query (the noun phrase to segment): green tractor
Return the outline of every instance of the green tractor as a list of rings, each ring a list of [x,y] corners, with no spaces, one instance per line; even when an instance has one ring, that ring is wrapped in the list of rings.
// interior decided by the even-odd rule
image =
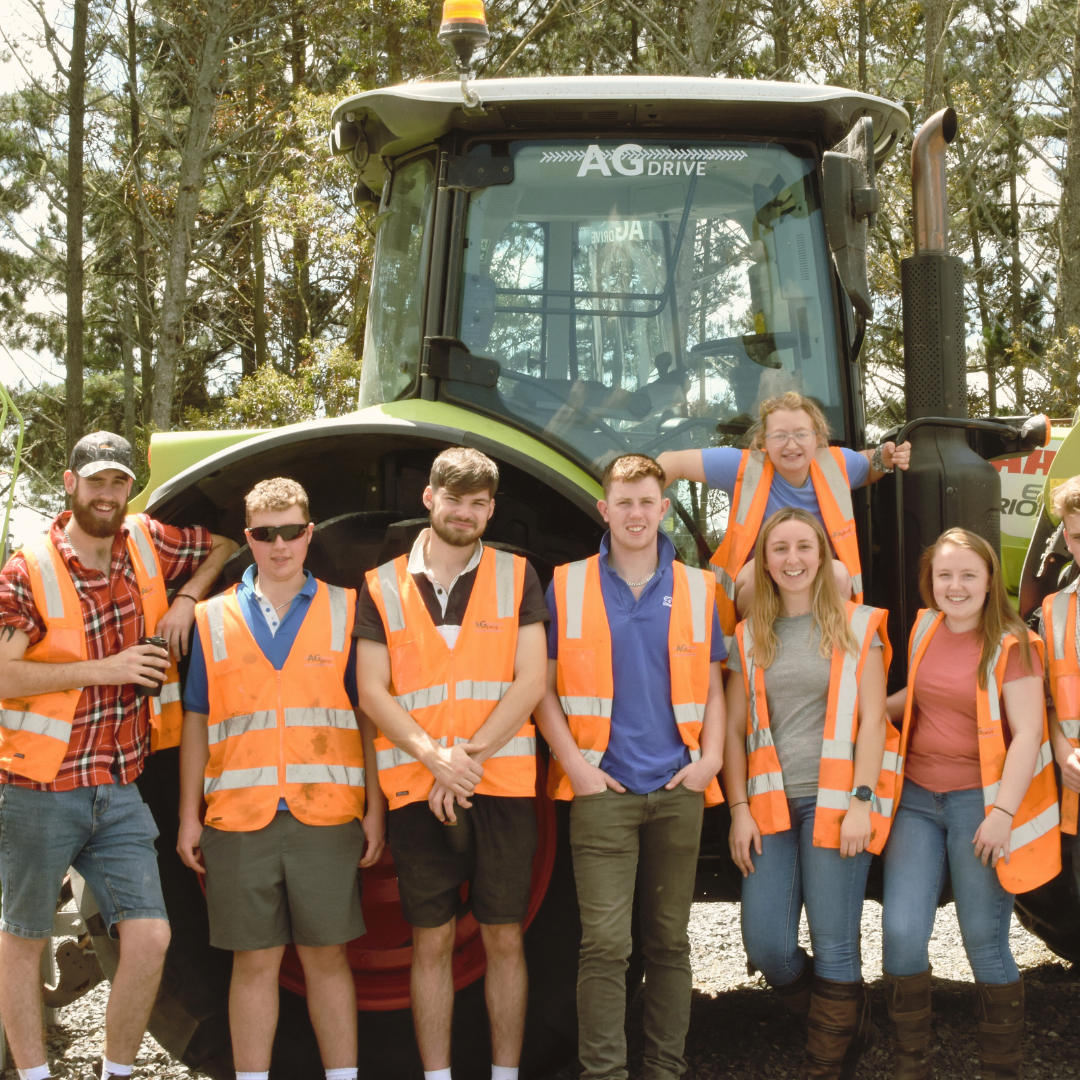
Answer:
[[[341,102],[333,112],[331,146],[356,172],[354,202],[376,236],[358,412],[269,431],[155,435],[150,483],[135,505],[168,522],[198,523],[243,542],[243,495],[258,479],[291,475],[307,488],[317,523],[309,564],[318,577],[357,589],[368,569],[407,550],[426,521],[421,499],[433,454],[450,445],[473,445],[498,461],[502,478],[489,536],[494,544],[529,557],[545,582],[556,565],[595,553],[604,528],[596,507],[601,469],[613,455],[739,444],[761,399],[794,388],[820,402],[839,444],[861,450],[867,441],[860,345],[873,306],[866,276],[865,237],[879,207],[874,173],[905,133],[909,116],[893,102],[845,89],[721,78],[575,77],[447,83],[423,83],[371,91]],[[914,144],[916,254],[904,264],[906,371],[912,470],[854,494],[868,602],[889,607],[891,638],[904,643],[917,604],[917,555],[945,527],[964,524],[1000,544],[1001,482],[991,458],[1023,457],[1048,441],[1045,418],[969,421],[964,388],[963,265],[948,254],[943,162],[956,120],[948,109],[925,123]],[[215,1077],[231,1076],[226,1005],[230,957],[208,947],[205,904],[198,880],[176,858],[177,751],[154,756],[140,785],[161,827],[160,862],[174,938],[151,1031],[175,1056]],[[543,1077],[573,1057],[576,1047],[575,984],[579,931],[564,812],[539,798],[540,832],[526,940],[531,986],[522,1076]],[[409,1006],[410,931],[399,909],[390,855],[363,877],[366,936],[352,943],[363,1076],[420,1077]],[[485,955],[464,895],[455,954],[455,1076],[485,1078],[490,1061],[482,987]],[[272,1076],[301,1079],[323,1075],[304,1005],[302,972],[294,956],[283,966],[281,1022]],[[704,566],[725,530],[723,494],[681,482],[666,527],[686,562]],[[1064,876],[1018,905],[1031,926],[1063,955],[1080,960],[1080,913]],[[698,878],[699,899],[737,902],[741,879],[726,853],[727,811],[722,806],[706,814]],[[1025,570],[1020,596],[1030,610],[1057,579]],[[238,580],[251,555],[242,547],[223,572],[226,585]],[[111,943],[94,935],[106,971]],[[92,899],[85,894],[83,914],[94,931]],[[894,686],[904,679],[902,654],[892,674]]]

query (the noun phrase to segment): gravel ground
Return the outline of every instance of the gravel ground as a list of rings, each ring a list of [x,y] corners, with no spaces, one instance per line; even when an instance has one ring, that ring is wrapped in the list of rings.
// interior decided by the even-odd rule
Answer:
[[[739,926],[739,907],[733,904],[695,904],[690,927],[695,985],[690,1033],[687,1046],[688,1080],[795,1080],[804,1037],[759,976],[748,977]],[[1027,996],[1026,1080],[1080,1080],[1080,972],[1051,953],[1039,940],[1025,931],[1014,918],[1011,937],[1014,954],[1025,976]],[[974,1080],[978,1075],[971,975],[964,954],[953,905],[940,910],[930,949],[934,973],[934,1066],[938,1080]],[[57,1012],[58,1024],[50,1029],[49,1049],[56,1077],[90,1080],[93,1061],[100,1055],[108,984],[103,984],[75,1003]],[[880,907],[868,901],[863,918],[864,973],[873,993],[875,1016],[884,1032],[887,1020],[881,980]],[[136,1077],[187,1080],[200,1075],[175,1062],[148,1034],[137,1059]],[[861,1061],[856,1080],[890,1080],[893,1056],[888,1037]],[[641,995],[629,1009],[630,1080],[641,1077]],[[578,1075],[575,1067],[561,1071],[557,1080],[570,1080]],[[15,1069],[0,1070],[0,1080],[18,1080]],[[803,944],[809,944],[804,921]]]

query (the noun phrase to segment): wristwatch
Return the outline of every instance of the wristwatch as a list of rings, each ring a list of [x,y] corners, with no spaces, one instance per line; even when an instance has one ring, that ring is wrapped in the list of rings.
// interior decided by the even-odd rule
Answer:
[[[850,792],[850,796],[855,798],[863,802],[873,802],[875,797],[873,791],[869,786],[862,785],[855,788]]]
[[[894,472],[894,467],[886,467],[883,462],[882,447],[878,446],[874,451],[871,457],[871,468],[879,472],[887,474]]]

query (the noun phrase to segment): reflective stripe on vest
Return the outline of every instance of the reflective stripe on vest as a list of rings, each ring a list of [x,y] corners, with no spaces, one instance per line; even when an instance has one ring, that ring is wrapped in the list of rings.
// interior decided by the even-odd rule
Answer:
[[[432,620],[404,555],[367,573],[369,591],[383,622],[390,657],[392,697],[442,748],[471,739],[512,685],[518,636],[518,614],[524,589],[525,559],[485,545],[455,645],[451,650]],[[535,795],[535,730],[529,718],[510,740],[484,761],[484,775],[476,789],[477,794],[526,797]],[[380,732],[375,742],[380,781],[392,809],[426,799],[434,781],[431,772]]]
[[[319,582],[282,669],[277,672],[257,644],[246,621],[235,587],[196,606],[196,622],[206,661],[210,706],[208,725],[209,758],[204,779],[204,792],[207,802],[206,824],[227,831],[254,831],[271,822],[283,796],[296,818],[309,825],[343,824],[363,815],[365,773],[359,728],[343,682],[349,657],[355,592]]]
[[[876,634],[881,642],[886,670],[892,655],[886,632],[886,611],[849,602],[846,606],[850,629],[858,645],[857,654],[837,649],[831,659],[828,703],[822,744],[814,828],[814,846],[840,848],[840,827],[850,804],[858,730],[858,695],[862,674]],[[748,702],[746,743],[747,765],[747,798],[754,818],[763,836],[788,830],[791,826],[781,767],[770,727],[764,669],[755,663],[752,625],[748,619],[737,626],[736,635],[743,671],[743,683]],[[879,854],[887,837],[895,804],[899,735],[890,725],[886,730],[886,748],[875,788],[875,799],[871,809],[872,834],[868,850]]]
[[[1080,748],[1080,622],[1077,618],[1077,584],[1044,598],[1042,609],[1044,636],[1048,657],[1048,679],[1054,703],[1057,722],[1064,736],[1074,748]],[[1080,798],[1077,793],[1063,786],[1061,797],[1061,831],[1070,835],[1077,834]]]
[[[731,500],[727,530],[711,561],[720,587],[716,593],[722,629],[726,637],[734,634],[737,618],[735,606],[735,581],[739,572],[750,558],[763,523],[775,470],[765,452],[747,449],[743,454]],[[816,493],[825,529],[836,555],[851,575],[854,601],[862,603],[862,578],[849,480],[842,452],[839,448],[820,447],[812,458],[809,475]]]
[[[996,868],[1002,887],[1012,893],[1026,892],[1050,880],[1060,872],[1060,817],[1049,735],[1044,711],[1043,734],[1031,782],[1013,818],[1009,862],[999,858]],[[985,814],[991,812],[999,787],[1007,752],[1002,723],[1001,697],[1010,649],[1020,646],[1015,636],[1005,633],[993,651],[990,669],[994,682],[993,691],[976,686],[978,742]],[[943,613],[925,609],[918,614],[909,645],[908,689],[901,741],[901,756],[906,751],[914,705],[912,689],[919,666],[933,636],[944,619]],[[1038,653],[1043,653],[1043,642],[1033,633],[1029,632],[1029,639]],[[899,784],[895,798],[900,799]]]
[[[0,701],[0,768],[39,782],[54,781],[68,750],[72,725],[82,693],[80,688]],[[26,650],[24,659],[31,662],[64,663],[86,661],[88,656],[81,601],[66,565],[47,535],[23,550],[33,601],[46,625],[43,636]],[[159,618],[169,609],[164,580],[150,532],[140,516],[127,517],[126,548],[140,595],[145,634],[154,635]],[[147,697],[152,750],[178,744],[182,715],[176,664],[171,660],[159,698]]]
[[[560,702],[575,740],[586,761],[599,767],[608,745],[614,692],[610,632],[600,582],[599,555],[557,568],[555,575],[555,594],[558,607],[560,640],[557,664],[557,688]],[[700,736],[709,689],[714,598],[717,580],[711,570],[702,570],[672,563],[673,582],[668,641],[673,717],[692,761],[700,760]],[[556,799],[573,799],[573,789],[563,767],[555,760],[549,772],[549,794]],[[705,791],[706,805],[715,805],[723,800],[715,778]]]

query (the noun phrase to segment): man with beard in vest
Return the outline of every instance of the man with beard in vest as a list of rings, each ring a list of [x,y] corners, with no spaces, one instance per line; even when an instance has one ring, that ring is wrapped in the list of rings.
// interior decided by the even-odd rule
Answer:
[[[321,582],[303,567],[313,532],[306,491],[292,479],[276,478],[259,483],[245,496],[246,534],[254,561],[240,584],[198,606],[196,635],[184,695],[179,853],[186,864],[205,877],[211,946],[234,952],[228,1011],[237,1080],[267,1080],[278,1017],[278,977],[286,944],[295,944],[304,972],[308,1008],[327,1080],[357,1080],[356,997],[346,946],[365,932],[356,867],[372,866],[382,853],[385,808],[373,767],[372,724],[355,712],[348,693],[355,591]]]
[[[110,934],[120,937],[120,958],[106,1015],[103,1077],[129,1075],[155,998],[170,934],[158,875],[155,822],[134,784],[150,750],[178,745],[182,717],[175,660],[186,651],[197,601],[208,591],[236,544],[201,527],[176,528],[142,515],[126,516],[134,476],[130,443],[113,433],[95,432],[76,443],[63,481],[73,509],[59,514],[46,535],[26,545],[0,572],[0,743],[0,1013],[21,1079],[38,1080],[50,1076],[42,1030],[40,956],[53,928],[53,915],[69,865],[88,881]],[[145,635],[167,639],[169,650],[137,642]],[[189,578],[169,601],[166,583]],[[142,690],[161,686],[157,698]]]
[[[494,462],[474,449],[452,448],[435,458],[423,499],[432,525],[418,536],[411,552],[368,573],[356,619],[359,704],[380,729],[376,745],[381,785],[390,802],[388,829],[405,917],[413,927],[412,1008],[426,1080],[449,1080],[453,999],[452,956],[461,885],[466,881],[487,954],[486,997],[491,1026],[492,1080],[516,1080],[524,1027],[527,981],[522,935],[537,837],[535,814],[535,732],[529,716],[544,692],[544,628],[548,613],[536,573],[524,558],[484,545],[480,540],[494,511],[499,472]]]
[[[613,460],[605,469],[599,511],[610,526],[596,557],[557,568],[546,600],[551,614],[547,693],[534,715],[553,753],[548,788],[555,799],[570,799],[570,835],[582,928],[578,985],[579,1055],[587,1080],[615,1080],[626,1076],[625,973],[631,948],[631,921],[636,890],[645,970],[645,1076],[677,1080],[686,1069],[683,1051],[689,1020],[692,984],[688,930],[704,806],[722,802],[716,775],[722,763],[725,715],[720,664],[727,657],[714,600],[714,574],[676,561],[675,546],[658,528],[670,504],[663,496],[664,472],[654,459],[633,453]]]

